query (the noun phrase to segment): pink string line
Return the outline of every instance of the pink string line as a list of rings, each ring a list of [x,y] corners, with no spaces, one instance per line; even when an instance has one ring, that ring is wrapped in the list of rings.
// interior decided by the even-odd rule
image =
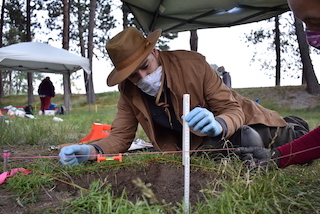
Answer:
[[[199,150],[179,151],[171,151],[155,152],[145,153],[141,152],[135,153],[122,153],[122,155],[126,155],[127,156],[132,155],[151,154],[170,154],[188,152],[199,152],[222,151],[231,151],[237,149],[235,148],[223,148],[219,149],[211,149]],[[98,156],[96,155],[67,155],[65,156],[35,156],[15,157],[11,157],[7,156],[8,159],[23,159],[42,158],[51,158],[70,157],[83,157]],[[292,156],[309,151],[320,148],[320,146],[316,146],[311,148],[299,151],[285,155],[272,159],[264,161],[257,163],[254,164],[257,165],[271,161],[278,160],[276,159],[281,159],[287,157]],[[107,156],[116,156],[120,154],[118,153],[116,154],[102,154],[100,155]]]
[[[10,159],[27,159],[44,158],[51,158],[70,157],[83,157],[98,156],[96,155],[71,155],[61,156],[57,155],[59,156],[33,156],[15,157],[7,157]],[[122,153],[122,155],[127,155],[125,156],[132,155],[151,154],[159,154],[178,153],[187,152],[189,151],[163,151],[161,152],[155,152],[145,153],[141,152],[137,153]],[[231,150],[235,150],[235,148],[223,148],[221,149],[215,149],[197,150],[190,150],[189,152],[195,152],[212,151],[222,151]],[[100,154],[103,156],[117,156],[120,154],[118,153],[114,154]]]

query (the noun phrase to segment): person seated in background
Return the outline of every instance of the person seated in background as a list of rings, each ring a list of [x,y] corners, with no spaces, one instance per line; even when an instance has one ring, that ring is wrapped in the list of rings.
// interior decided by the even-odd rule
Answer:
[[[236,149],[234,153],[238,154],[243,161],[250,161],[262,166],[268,165],[268,161],[275,160],[278,168],[283,168],[293,164],[300,164],[309,162],[320,157],[320,127],[318,127],[309,133],[287,144],[271,149],[267,149],[259,147],[241,147]],[[320,50],[320,0],[288,0],[288,4],[295,16],[306,24],[306,37],[309,45]]]
[[[221,74],[222,78],[222,79],[224,83],[225,84],[230,88],[232,88],[231,83],[231,77],[229,72],[225,71],[225,70],[224,66],[220,66],[218,69],[218,72]]]
[[[38,93],[40,98],[41,104],[39,115],[42,115],[45,111],[50,109],[51,102],[51,98],[54,97],[55,97],[55,88],[51,80],[50,81],[50,77],[47,77],[43,79],[38,88]]]
[[[156,43],[161,34],[161,30],[157,30],[145,38],[135,27],[128,27],[107,42],[106,49],[115,67],[107,78],[107,86],[113,86],[118,84],[120,95],[117,106],[118,110],[114,119],[109,136],[88,145],[73,145],[62,148],[59,154],[61,163],[65,165],[73,165],[89,160],[96,160],[99,153],[112,154],[126,152],[134,140],[139,123],[157,151],[175,151],[182,150],[183,94],[190,94],[190,114],[183,116],[190,128],[191,150],[207,147],[216,148],[247,146],[258,146],[268,148],[272,148],[286,144],[307,133],[309,129],[307,122],[300,117],[292,116],[283,118],[276,112],[265,108],[253,101],[240,95],[226,86],[218,75],[206,61],[204,56],[196,52],[190,51],[161,51],[155,48]]]
[[[231,77],[229,72],[226,72],[224,66],[220,66],[219,68],[219,66],[215,64],[211,64],[211,66],[213,69],[215,71],[222,77],[223,83],[229,87],[229,88],[233,88],[231,86]]]

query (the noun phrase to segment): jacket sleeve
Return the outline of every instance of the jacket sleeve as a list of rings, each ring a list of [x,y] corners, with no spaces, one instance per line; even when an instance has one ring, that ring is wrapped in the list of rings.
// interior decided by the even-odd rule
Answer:
[[[109,136],[98,141],[94,142],[94,144],[101,148],[103,153],[108,154],[113,154],[121,152],[126,152],[131,145],[132,141],[134,140],[136,131],[138,126],[138,122],[131,107],[126,100],[124,96],[120,94],[118,103],[116,116],[111,126],[111,130]]]
[[[204,94],[205,100],[208,106],[208,108],[214,115],[218,121],[222,119],[226,123],[227,130],[224,130],[225,134],[226,135],[222,137],[229,137],[239,128],[244,125],[245,117],[242,108],[237,100],[233,95],[232,91],[226,86],[216,72],[213,71],[208,63],[204,63],[205,76],[203,79]]]
[[[320,158],[320,143],[319,139],[320,133],[320,127],[318,127],[307,134],[293,141],[282,146],[275,148],[281,153],[282,157],[281,157],[279,166],[280,168],[284,168],[290,165],[295,164],[299,164],[306,163],[312,160]]]
[[[41,82],[38,88],[38,94],[41,95],[41,91],[42,85],[44,83]]]
[[[192,109],[198,106],[201,106],[211,111],[219,122],[224,126],[223,135],[222,137],[229,137],[244,124],[245,118],[242,108],[230,89],[223,83],[220,77],[211,67],[206,61],[204,56],[196,52],[184,51],[163,52],[161,56],[162,63],[166,72],[168,83],[168,87],[175,93],[177,100],[176,108],[180,110],[176,115],[182,115],[182,105],[181,101],[184,93],[190,94],[190,108]],[[199,136],[204,136],[199,132],[190,131]]]

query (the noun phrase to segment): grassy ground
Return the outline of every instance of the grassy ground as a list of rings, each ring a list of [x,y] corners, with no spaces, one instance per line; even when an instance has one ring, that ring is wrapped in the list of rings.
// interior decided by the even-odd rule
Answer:
[[[53,121],[53,116],[35,115],[38,119],[3,117],[0,124],[0,149],[10,149],[13,157],[35,157],[31,158],[9,159],[8,169],[21,167],[31,170],[31,174],[26,176],[20,175],[8,179],[6,183],[0,186],[0,213],[185,213],[185,207],[183,201],[183,168],[180,155],[146,153],[142,155],[125,155],[122,163],[114,162],[88,163],[73,167],[62,167],[57,158],[57,151],[49,151],[50,146],[64,143],[77,142],[88,134],[92,123],[111,124],[116,111],[117,92],[97,94],[97,104],[89,106],[85,105],[86,101],[86,95],[72,95],[73,110],[66,115],[56,115],[64,120],[60,122]],[[241,162],[234,156],[214,162],[204,155],[191,157],[192,169],[192,205],[189,213],[319,213],[320,209],[320,168],[318,160],[307,166],[291,166],[285,169],[272,169],[251,171],[242,166]],[[310,124],[311,129],[320,125],[319,120],[320,116],[319,109],[320,104],[305,108],[294,106],[294,100],[304,87],[276,87],[271,88],[235,89],[241,94],[251,99],[260,99],[260,104],[271,109],[277,110],[281,115],[296,115],[304,117]],[[1,107],[9,105],[20,106],[26,105],[27,96],[9,96],[1,99]],[[51,102],[61,105],[63,101],[62,95],[58,95]],[[143,131],[139,127],[137,138],[147,140]],[[36,95],[34,106],[39,106],[39,101]],[[319,97],[308,97],[317,101]],[[286,97],[291,102],[284,102]]]

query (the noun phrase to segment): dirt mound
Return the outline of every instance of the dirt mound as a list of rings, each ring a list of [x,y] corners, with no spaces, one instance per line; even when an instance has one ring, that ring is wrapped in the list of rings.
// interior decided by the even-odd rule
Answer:
[[[99,179],[108,183],[111,184],[113,190],[116,196],[120,197],[123,190],[125,190],[129,200],[135,202],[136,198],[142,195],[141,189],[135,185],[132,181],[140,178],[155,194],[158,200],[162,201],[163,200],[167,203],[173,203],[177,202],[181,203],[184,195],[184,168],[175,164],[154,162],[150,162],[148,165],[142,168],[132,167],[127,167],[115,170],[109,170],[105,173],[90,173],[77,178],[78,179],[73,178],[73,183],[87,189],[94,180]],[[191,171],[190,180],[190,202],[194,203],[199,200],[203,200],[203,196],[200,190],[207,188],[207,184],[211,182],[215,179],[215,175],[211,172],[211,173],[199,169]],[[70,185],[60,182],[58,182],[55,190],[60,192],[67,191],[74,191],[74,187]]]
[[[177,202],[182,204],[184,195],[184,167],[177,163],[173,163],[166,161],[152,161],[137,165],[127,165],[118,169],[111,168],[96,170],[88,170],[85,174],[79,175],[66,175],[64,179],[60,180],[55,180],[54,188],[50,189],[43,187],[39,197],[39,201],[23,204],[19,200],[13,193],[5,190],[5,184],[0,186],[0,213],[31,213],[40,212],[45,209],[52,208],[61,208],[62,201],[67,199],[70,200],[79,196],[81,187],[88,190],[93,181],[98,179],[107,184],[110,184],[114,193],[116,198],[121,196],[124,189],[127,197],[130,201],[135,202],[137,198],[142,198],[142,189],[133,183],[132,181],[140,178],[145,185],[154,192],[157,199],[167,204],[175,205]],[[217,173],[199,168],[192,167],[190,174],[190,203],[193,204],[200,201],[204,201],[204,197],[200,190],[207,189],[208,185],[217,178]],[[21,149],[15,153],[25,153]],[[216,190],[219,191],[220,187],[216,186]],[[51,152],[46,152],[49,156]]]
[[[320,96],[318,95],[313,95],[309,94],[306,90],[298,90],[300,91],[289,92],[286,96],[289,98],[285,99],[277,99],[280,101],[278,102],[280,106],[288,106],[292,109],[301,109],[314,108],[318,106],[319,106]]]
[[[236,91],[243,96],[244,96],[253,100],[258,100],[262,103],[272,103],[280,107],[285,107],[291,109],[302,109],[315,108],[320,106],[320,95],[312,95],[307,92],[305,84],[301,86],[283,86],[269,87],[253,88],[233,89]]]

